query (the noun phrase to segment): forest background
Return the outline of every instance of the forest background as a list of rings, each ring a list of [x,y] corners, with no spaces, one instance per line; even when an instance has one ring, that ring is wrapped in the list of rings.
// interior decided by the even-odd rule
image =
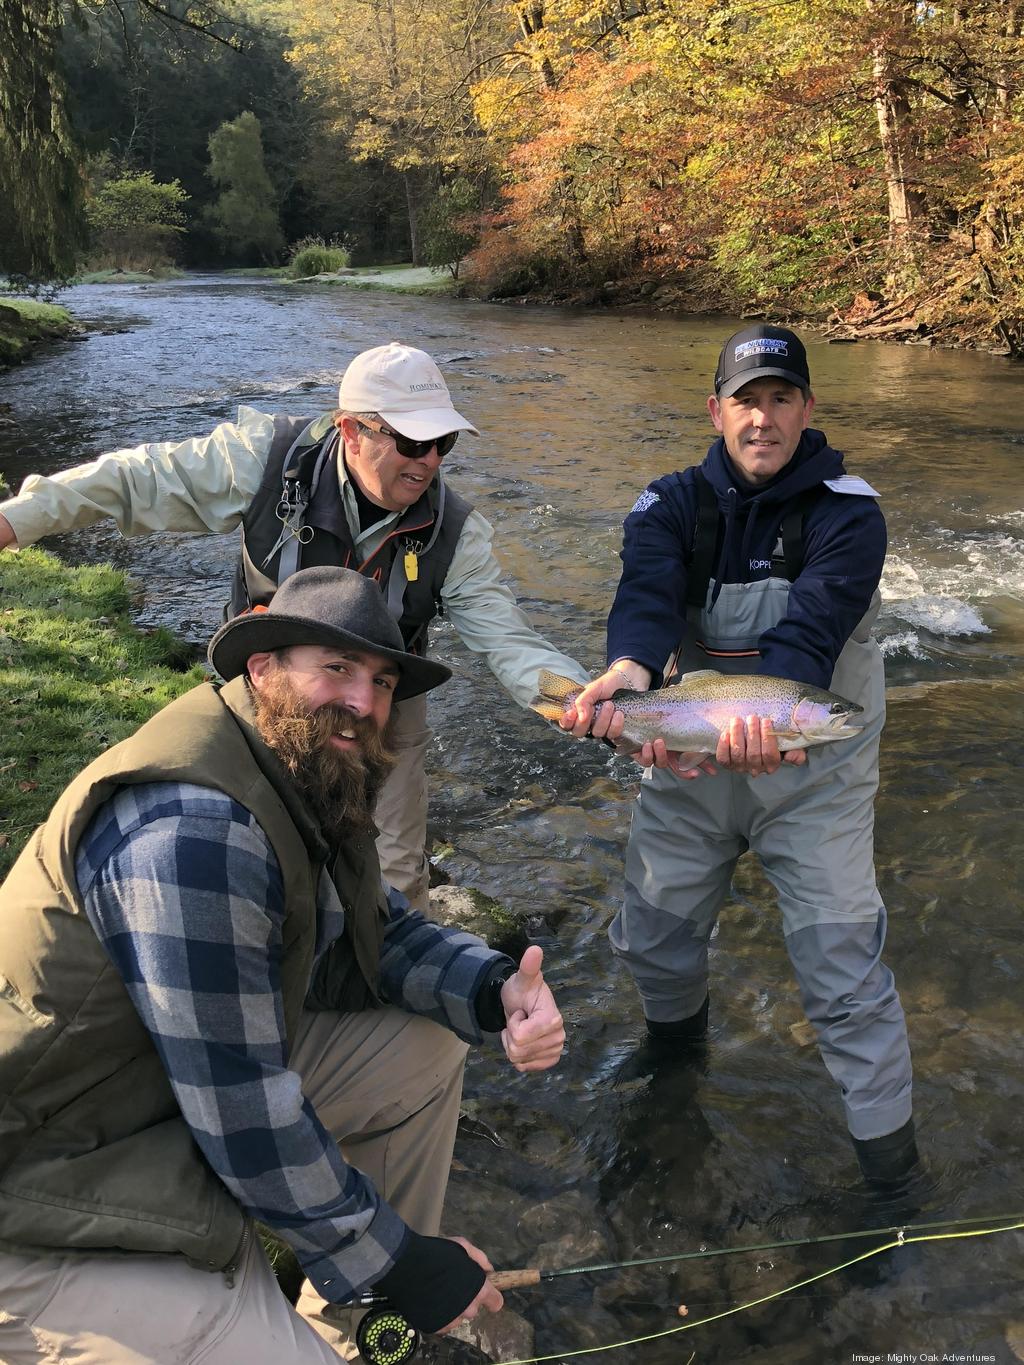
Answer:
[[[309,239],[343,249],[354,262],[445,264],[478,294],[618,303],[641,299],[702,309],[838,319],[871,335],[936,337],[1024,354],[1024,5],[1016,0],[326,0],[229,0],[215,8],[193,0],[2,0],[0,15],[0,271],[24,280],[68,277],[86,260],[119,264],[139,244],[131,225],[149,223],[151,250],[192,266],[277,264]]]

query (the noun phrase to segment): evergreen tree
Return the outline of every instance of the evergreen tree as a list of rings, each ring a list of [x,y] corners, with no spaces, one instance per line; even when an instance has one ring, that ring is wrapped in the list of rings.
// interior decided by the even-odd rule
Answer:
[[[239,256],[255,253],[265,262],[275,259],[283,251],[285,243],[281,228],[274,189],[265,167],[260,122],[251,111],[245,111],[235,119],[223,123],[209,138],[210,166],[207,174],[221,192],[208,211],[215,233],[228,253]]]

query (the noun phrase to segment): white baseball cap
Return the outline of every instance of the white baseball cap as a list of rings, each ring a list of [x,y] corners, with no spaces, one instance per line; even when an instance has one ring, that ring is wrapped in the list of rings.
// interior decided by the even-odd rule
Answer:
[[[463,430],[479,435],[477,429],[454,408],[445,380],[432,358],[424,351],[393,342],[362,352],[354,358],[344,373],[339,390],[339,407],[344,411],[354,413],[376,412],[384,422],[412,440],[431,440],[451,432]]]

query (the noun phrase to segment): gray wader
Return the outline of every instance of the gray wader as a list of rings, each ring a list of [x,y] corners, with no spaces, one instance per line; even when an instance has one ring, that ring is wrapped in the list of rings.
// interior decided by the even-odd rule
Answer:
[[[752,848],[777,892],[785,939],[807,1017],[816,1030],[822,1059],[841,1092],[852,1137],[872,1139],[898,1130],[911,1116],[912,1071],[905,1021],[892,973],[881,960],[887,922],[873,867],[873,805],[878,783],[879,738],[885,719],[884,664],[869,631],[878,610],[878,595],[841,653],[832,678],[832,691],[864,706],[864,728],[856,738],[813,748],[804,767],[785,764],[777,773],[756,779],[719,770],[718,776],[681,781],[670,772],[651,769],[644,774],[633,815],[627,854],[624,904],[608,931],[613,948],[634,976],[648,1020],[664,1022],[685,1019],[700,1009],[708,990],[708,944],[740,854]],[[757,642],[786,612],[790,584],[772,577],[756,584],[725,584],[711,613],[712,583],[703,612],[691,607],[688,634],[679,654],[678,673],[711,667],[727,673],[758,673]]]

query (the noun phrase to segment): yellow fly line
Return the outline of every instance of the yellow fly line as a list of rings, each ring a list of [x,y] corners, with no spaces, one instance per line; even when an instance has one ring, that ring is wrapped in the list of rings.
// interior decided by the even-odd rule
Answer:
[[[1006,1225],[966,1231],[905,1236],[901,1230],[895,1240],[874,1248],[838,1265],[769,1294],[733,1307],[719,1313],[654,1333],[604,1345],[554,1353],[549,1355],[499,1362],[498,1365],[540,1365],[544,1362],[558,1361],[642,1344],[681,1333],[757,1307],[813,1284],[871,1258],[905,1245],[934,1241],[990,1236],[999,1233],[1024,1229],[1024,1221]]]

